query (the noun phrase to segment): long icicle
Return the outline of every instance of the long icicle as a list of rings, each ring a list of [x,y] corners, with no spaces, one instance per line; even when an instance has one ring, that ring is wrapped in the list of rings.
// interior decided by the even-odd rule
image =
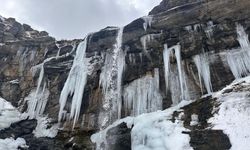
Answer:
[[[88,69],[88,63],[87,59],[85,55],[87,47],[88,37],[88,35],[78,46],[76,51],[76,55],[74,59],[73,64],[70,71],[67,79],[64,85],[63,89],[61,93],[59,102],[60,104],[59,117],[59,121],[61,121],[63,116],[65,104],[69,96],[73,96],[72,101],[70,113],[70,118],[74,120],[73,123],[73,127],[74,129],[76,123],[78,120],[80,113],[80,112],[84,90],[87,81]]]

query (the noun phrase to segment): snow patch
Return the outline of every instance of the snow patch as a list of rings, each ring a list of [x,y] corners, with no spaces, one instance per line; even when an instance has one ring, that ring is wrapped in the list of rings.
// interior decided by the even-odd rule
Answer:
[[[20,148],[28,148],[28,145],[27,147],[25,139],[21,138],[17,138],[16,140],[12,138],[8,138],[4,139],[0,139],[0,150],[18,150]]]
[[[250,99],[249,94],[250,94],[249,90],[234,92],[223,94],[222,94],[226,89],[230,89],[234,88],[234,86],[238,84],[241,86],[245,87],[249,87],[250,85],[250,77],[245,78],[241,79],[235,81],[230,85],[225,88],[221,91],[215,94],[216,95],[213,96],[218,98],[218,100],[221,104],[218,109],[215,109],[214,112],[217,112],[214,116],[213,118],[209,119],[209,123],[213,124],[213,129],[218,129],[223,130],[223,132],[229,136],[230,141],[232,145],[231,150],[241,150],[245,149],[250,146],[250,131],[250,118]]]
[[[8,128],[12,123],[20,121],[22,118],[20,112],[15,108],[8,102],[2,98],[0,98],[0,130],[5,129],[3,128]]]

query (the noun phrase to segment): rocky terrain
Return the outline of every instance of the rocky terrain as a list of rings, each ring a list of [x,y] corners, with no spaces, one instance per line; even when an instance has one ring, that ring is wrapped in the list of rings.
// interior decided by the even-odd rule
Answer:
[[[229,117],[220,118],[227,115],[238,118],[232,114],[238,113],[241,119],[248,120],[249,108],[249,82],[248,77],[243,81],[223,89],[236,79],[249,75],[250,69],[250,46],[248,36],[250,32],[250,1],[246,0],[163,0],[160,5],[153,8],[149,15],[135,20],[122,28],[108,27],[97,32],[93,33],[82,39],[57,41],[45,31],[36,31],[28,25],[19,23],[12,18],[0,18],[0,96],[10,103],[4,102],[7,106],[11,104],[15,107],[0,107],[0,138],[15,141],[18,137],[25,139],[26,145],[22,140],[22,149],[106,149],[110,150],[149,149],[172,149],[171,145],[179,145],[178,149],[188,149],[203,150],[216,149],[220,150],[229,149],[241,149],[249,143],[248,133],[240,134],[240,126]],[[233,109],[227,102],[227,98],[235,100]],[[1,118],[2,114],[14,118],[7,121]],[[156,134],[155,138],[147,131],[151,129]],[[165,131],[160,135],[159,128]],[[247,126],[249,122],[239,124]],[[229,124],[222,124],[223,120]],[[231,130],[235,127],[235,133]],[[237,102],[238,98],[243,100]],[[139,131],[146,134],[141,135]],[[7,110],[11,112],[3,113]],[[163,145],[160,141],[165,141]],[[159,134],[162,138],[158,138]]]

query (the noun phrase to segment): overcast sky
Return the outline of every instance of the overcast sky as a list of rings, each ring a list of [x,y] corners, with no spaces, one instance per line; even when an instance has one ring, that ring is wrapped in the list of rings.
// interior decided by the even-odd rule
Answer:
[[[127,24],[137,18],[143,16],[147,15],[150,10],[155,6],[159,4],[161,0],[0,0],[1,5],[0,8],[0,14],[4,17],[13,17],[17,19],[18,22],[30,24],[33,28],[40,30],[45,30],[58,39],[64,39],[83,38],[83,36],[90,32],[97,31],[107,26],[122,26]]]

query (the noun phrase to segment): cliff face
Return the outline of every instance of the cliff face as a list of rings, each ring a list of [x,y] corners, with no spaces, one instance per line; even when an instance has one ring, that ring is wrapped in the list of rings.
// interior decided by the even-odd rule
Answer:
[[[161,109],[165,109],[177,104],[182,100],[195,100],[206,94],[210,94],[214,91],[220,90],[239,76],[244,76],[249,73],[247,62],[248,57],[239,61],[246,64],[241,74],[237,75],[243,68],[237,69],[238,56],[233,55],[235,51],[243,50],[249,46],[248,35],[250,31],[249,14],[250,0],[219,0],[163,0],[160,5],[155,7],[147,16],[134,21],[120,29],[113,27],[109,27],[89,35],[83,40],[57,41],[45,32],[39,32],[26,25],[22,25],[11,18],[0,18],[0,58],[1,63],[0,75],[1,79],[0,88],[1,97],[9,101],[22,112],[28,112],[30,119],[48,115],[52,125],[59,123],[61,129],[55,139],[61,149],[62,142],[69,142],[63,146],[70,147],[76,142],[81,147],[93,148],[89,138],[91,134],[110,125],[118,119],[128,116],[135,116]],[[115,130],[111,130],[111,135],[125,142],[123,150],[130,145],[130,130],[122,124]],[[211,107],[206,108],[207,101],[199,101],[188,106],[183,110],[194,111],[202,115],[207,121],[210,117],[212,111],[205,113],[195,107],[211,109],[214,104],[213,100],[209,100]],[[224,139],[225,143],[220,149],[226,149],[230,147],[229,139],[221,132],[207,131],[207,133],[191,133],[191,141],[195,144],[197,136],[205,135]],[[74,104],[74,98],[76,94],[80,95],[81,103]],[[83,94],[75,92],[86,82]],[[87,68],[88,75],[78,71]],[[115,150],[119,144],[110,143]],[[67,80],[74,84],[66,87]],[[61,91],[71,91],[65,96]],[[76,58],[84,51],[83,58]],[[25,139],[29,142],[32,138],[28,132],[29,137]],[[63,95],[66,99],[64,106],[62,103]],[[86,75],[86,80],[75,80],[71,78],[83,79]],[[72,116],[69,111],[76,109]],[[80,49],[80,41],[85,48]],[[79,117],[72,122],[77,113]],[[58,121],[58,115],[64,116]],[[73,124],[75,128],[74,132],[71,132]],[[37,139],[42,142],[49,139]],[[72,141],[68,141],[72,137],[76,138]],[[41,109],[37,110],[38,105],[41,105]],[[200,128],[205,129],[206,123]],[[49,148],[53,148],[52,143]],[[34,98],[37,102],[33,103]]]

